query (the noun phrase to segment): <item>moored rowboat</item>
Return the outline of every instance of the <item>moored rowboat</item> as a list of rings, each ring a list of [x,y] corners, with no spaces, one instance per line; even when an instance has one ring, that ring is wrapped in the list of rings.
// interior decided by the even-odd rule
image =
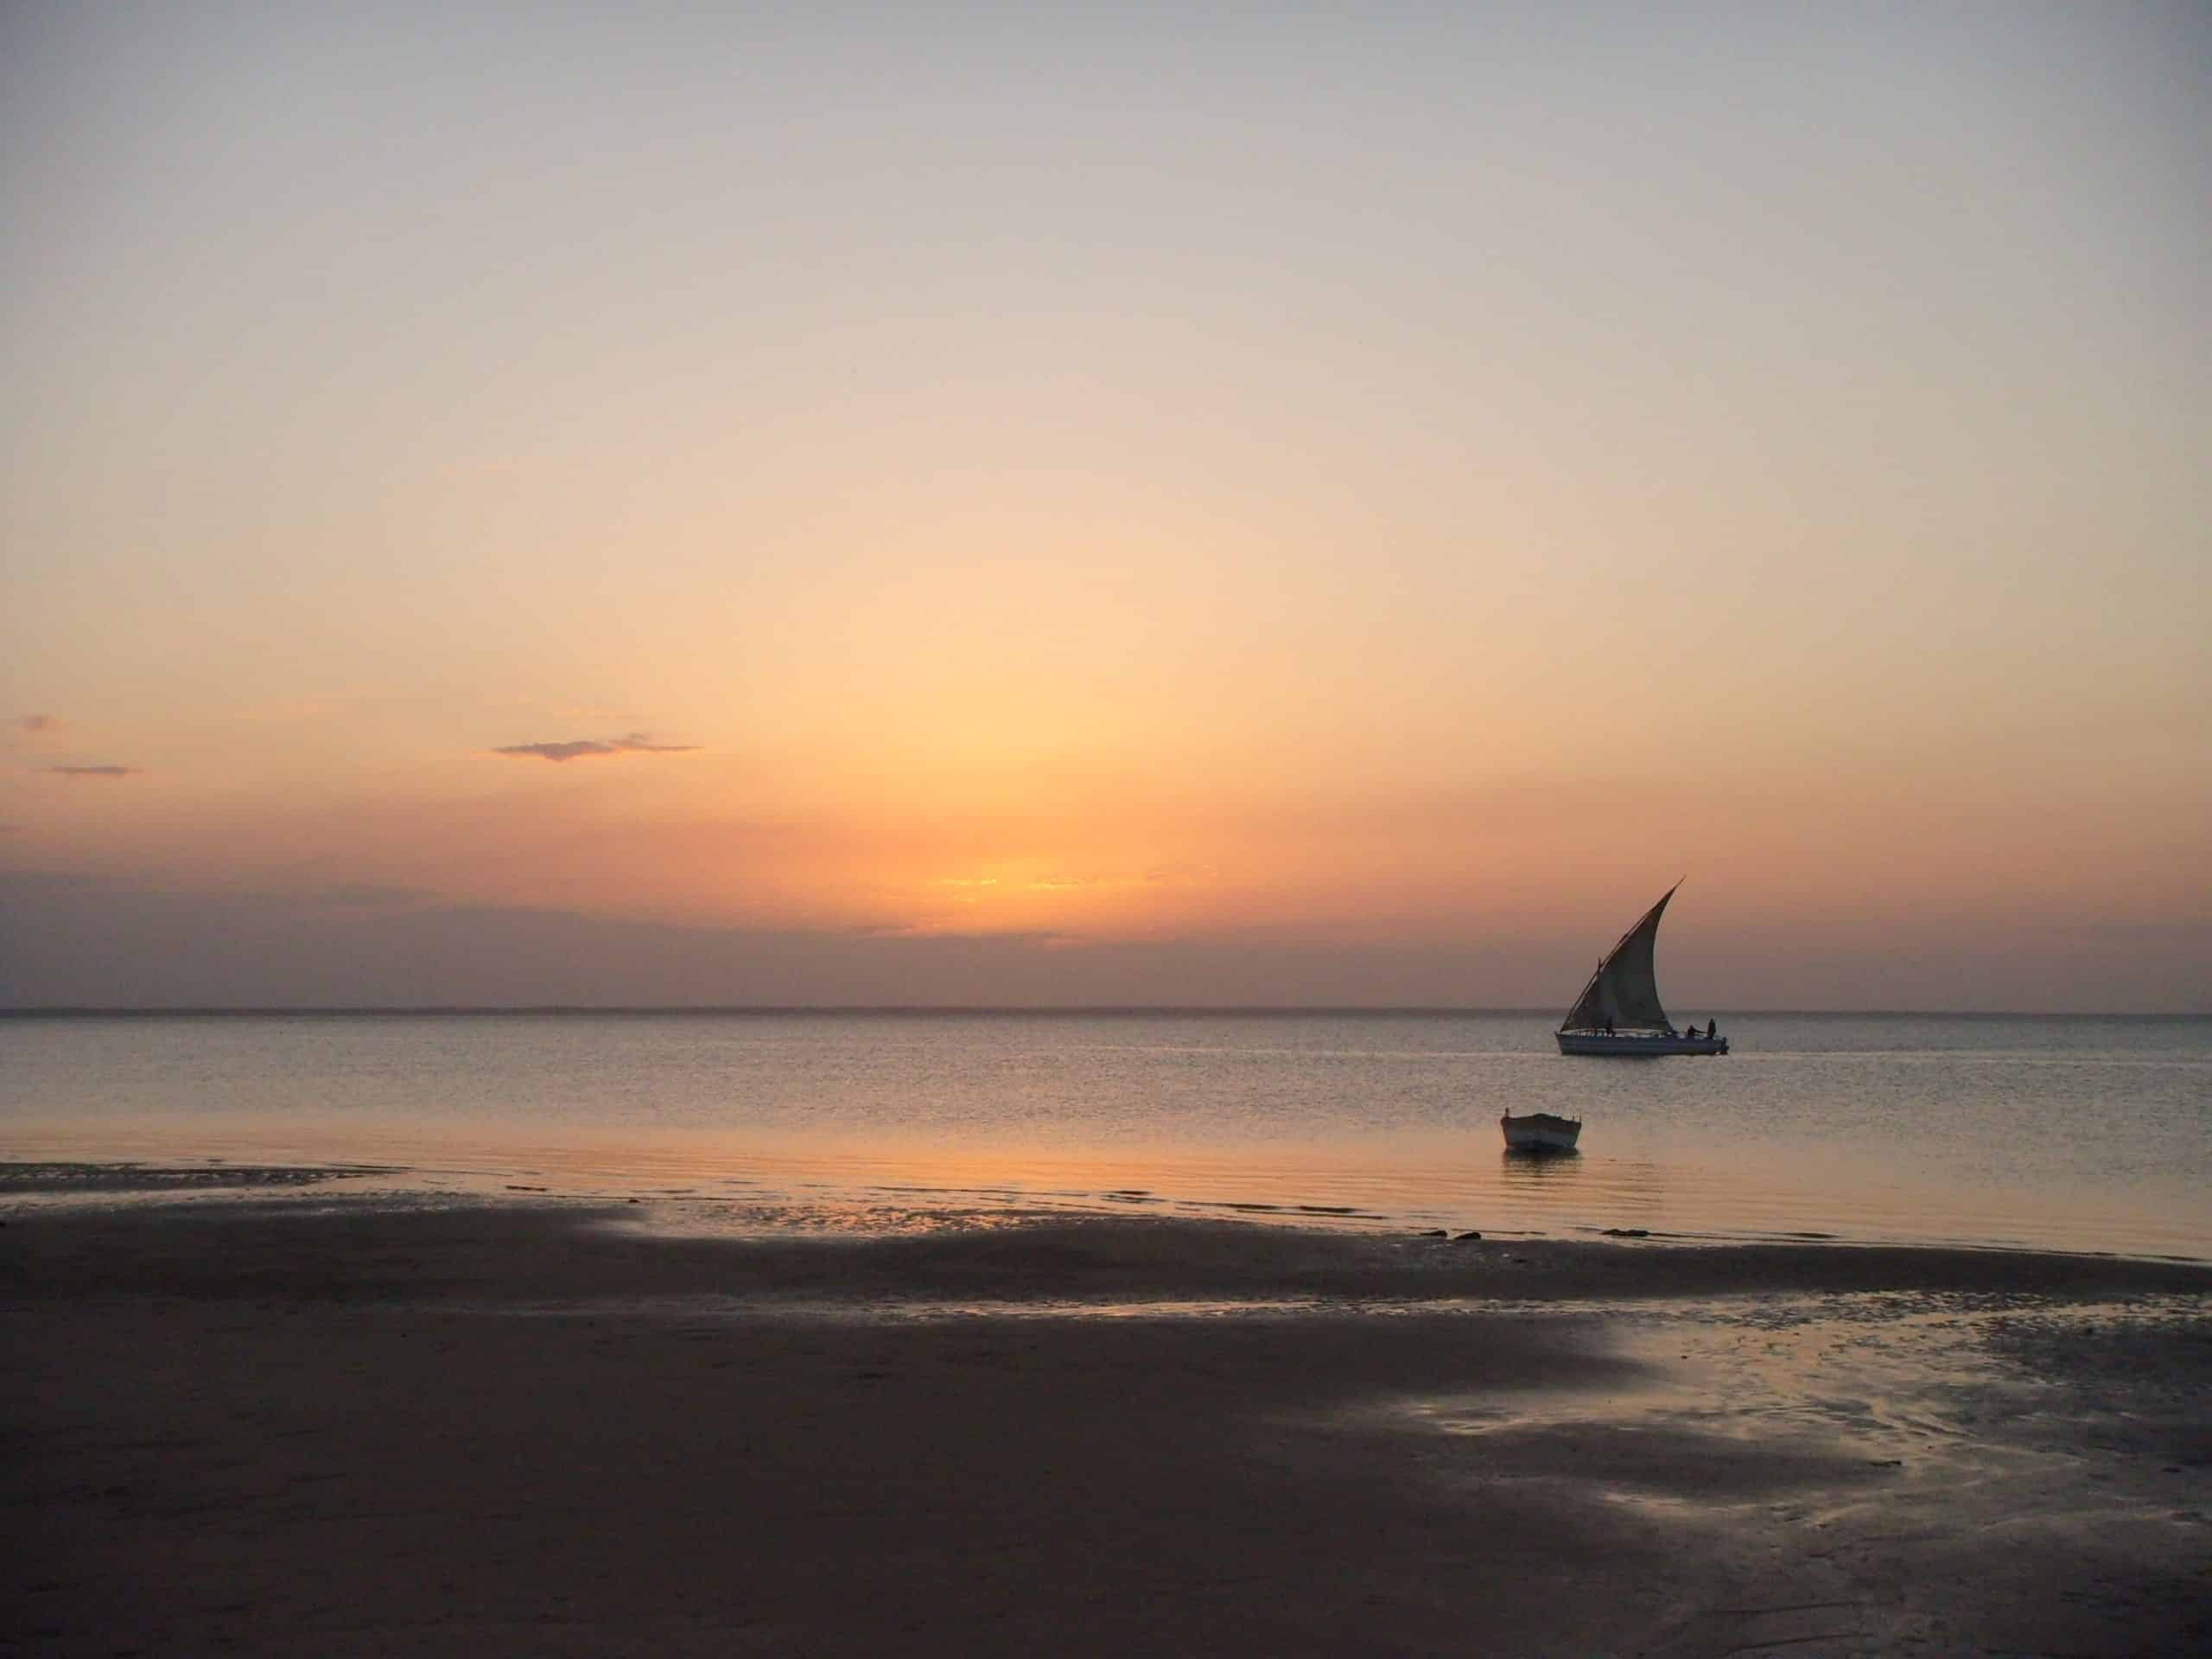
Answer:
[[[1508,1152],[1539,1154],[1574,1152],[1581,1125],[1580,1120],[1567,1118],[1548,1113],[1535,1113],[1516,1117],[1509,1113],[1501,1116],[1500,1123]]]

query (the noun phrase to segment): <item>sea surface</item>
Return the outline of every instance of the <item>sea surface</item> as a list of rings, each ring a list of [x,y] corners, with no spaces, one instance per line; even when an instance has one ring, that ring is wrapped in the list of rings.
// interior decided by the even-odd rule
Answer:
[[[2212,1259],[2212,1019],[1720,1014],[1731,1057],[1633,1061],[1561,1058],[1537,1014],[569,1014],[16,1016],[0,1020],[0,1160],[367,1168],[353,1183],[426,1196],[521,1191],[645,1201],[655,1224],[689,1229],[889,1230],[997,1223],[1040,1210],[1245,1217],[1320,1226],[1574,1236],[1639,1229],[1655,1237],[1939,1242]],[[1541,1109],[1584,1118],[1581,1154],[1540,1163],[1503,1155],[1496,1119]]]

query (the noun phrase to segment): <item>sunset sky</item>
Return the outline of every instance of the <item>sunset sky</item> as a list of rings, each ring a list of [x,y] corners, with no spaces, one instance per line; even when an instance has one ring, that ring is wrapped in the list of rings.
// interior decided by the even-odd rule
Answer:
[[[1559,1005],[1638,911],[1687,872],[1660,953],[1681,1014],[1760,1007],[2212,1009],[2212,22],[2202,6],[664,6],[16,5],[0,25],[0,1003],[649,1002]]]

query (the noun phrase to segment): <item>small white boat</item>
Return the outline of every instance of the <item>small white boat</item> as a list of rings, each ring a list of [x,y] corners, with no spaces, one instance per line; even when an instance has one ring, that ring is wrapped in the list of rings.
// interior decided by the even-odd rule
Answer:
[[[1540,1112],[1516,1117],[1510,1114],[1502,1115],[1500,1122],[1508,1153],[1555,1154],[1575,1152],[1581,1121]]]
[[[1700,1033],[1695,1026],[1679,1033],[1674,1028],[1657,995],[1654,963],[1656,937],[1660,919],[1680,882],[1676,883],[1625,933],[1602,961],[1555,1034],[1562,1055],[1629,1058],[1654,1058],[1673,1055],[1726,1056],[1729,1039],[1718,1034],[1717,1022]]]

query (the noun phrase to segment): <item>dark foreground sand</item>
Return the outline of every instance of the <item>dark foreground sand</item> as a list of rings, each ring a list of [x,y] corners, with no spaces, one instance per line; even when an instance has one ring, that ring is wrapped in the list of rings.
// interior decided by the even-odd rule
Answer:
[[[893,1239],[756,1243],[652,1237],[620,1225],[643,1212],[518,1205],[415,1210],[327,1194],[216,1204],[6,1208],[0,1255],[5,1325],[5,1637],[21,1651],[74,1655],[1173,1653],[1605,1655],[2189,1654],[2212,1645],[2212,1271],[2102,1260],[1810,1246],[1731,1249],[1351,1238],[1241,1226],[1099,1219]]]

